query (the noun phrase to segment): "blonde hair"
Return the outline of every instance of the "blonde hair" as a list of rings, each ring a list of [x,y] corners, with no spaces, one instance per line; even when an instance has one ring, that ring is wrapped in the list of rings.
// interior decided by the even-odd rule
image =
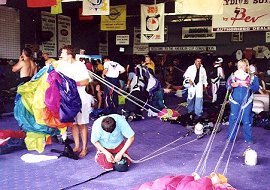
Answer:
[[[246,59],[242,59],[238,61],[237,64],[237,68],[240,69],[244,66],[246,66],[246,68],[245,72],[249,72],[248,73],[250,72],[249,67],[249,61]]]

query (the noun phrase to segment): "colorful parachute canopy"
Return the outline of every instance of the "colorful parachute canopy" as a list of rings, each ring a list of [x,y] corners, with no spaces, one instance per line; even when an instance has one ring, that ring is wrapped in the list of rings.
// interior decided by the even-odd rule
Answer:
[[[74,118],[81,109],[81,100],[74,80],[60,73],[56,73],[52,65],[43,67],[37,74],[32,77],[31,81],[19,86],[18,86],[14,110],[14,115],[19,124],[25,132],[30,133],[29,136],[27,133],[28,141],[24,140],[28,149],[35,150],[42,152],[44,148],[40,144],[40,140],[47,135],[53,136],[59,134],[59,130],[56,128],[61,128],[72,125]],[[32,140],[28,140],[30,136]]]

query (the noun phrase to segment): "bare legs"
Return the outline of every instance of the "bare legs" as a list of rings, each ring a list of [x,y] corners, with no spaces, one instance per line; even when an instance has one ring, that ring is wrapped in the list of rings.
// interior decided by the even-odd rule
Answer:
[[[87,147],[88,135],[88,131],[87,124],[84,124],[80,125],[74,125],[72,128],[72,134],[74,139],[75,145],[75,147],[73,149],[74,152],[80,152],[79,157],[83,157],[86,156],[87,152]],[[80,137],[81,135],[82,144],[82,148],[80,148]]]

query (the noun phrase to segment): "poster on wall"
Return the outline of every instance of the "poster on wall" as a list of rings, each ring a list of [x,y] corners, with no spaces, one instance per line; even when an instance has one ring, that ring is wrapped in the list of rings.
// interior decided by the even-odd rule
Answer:
[[[212,20],[212,32],[237,32],[260,31],[270,31],[270,16],[269,12],[270,8],[270,4],[269,1],[246,1],[248,0],[242,2],[240,5],[237,3],[230,4],[231,1],[224,1],[223,10],[223,14],[219,15],[213,15]]]
[[[67,16],[62,15],[58,15],[58,51],[61,48],[65,45],[71,45],[71,18]]]
[[[50,13],[42,11],[41,13],[42,27],[42,32],[45,32],[46,34],[46,38],[49,40],[42,43],[41,47],[42,51],[48,53],[50,57],[57,57],[57,47],[56,24],[56,15],[51,15]]]
[[[149,44],[143,43],[141,43],[141,29],[137,27],[134,27],[134,35],[133,50],[133,54],[141,55],[145,55],[148,54],[149,50]]]
[[[129,45],[129,35],[116,35],[116,45]]]
[[[148,5],[142,4],[141,7],[141,43],[164,43],[164,16],[164,11],[165,7],[164,3],[159,3],[161,4]]]

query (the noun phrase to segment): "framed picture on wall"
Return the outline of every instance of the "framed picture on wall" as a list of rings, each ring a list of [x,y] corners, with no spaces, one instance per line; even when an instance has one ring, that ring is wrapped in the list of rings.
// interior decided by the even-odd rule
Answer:
[[[231,41],[234,42],[243,42],[243,32],[232,32],[231,35]]]

